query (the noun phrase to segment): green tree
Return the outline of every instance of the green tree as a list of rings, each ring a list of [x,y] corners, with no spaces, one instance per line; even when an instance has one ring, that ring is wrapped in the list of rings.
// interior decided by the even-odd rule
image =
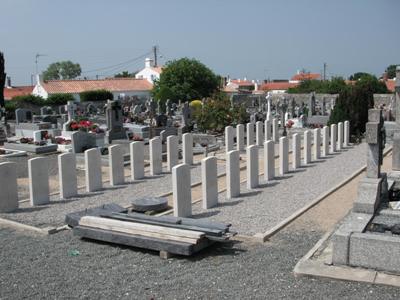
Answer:
[[[392,65],[394,64],[390,65],[386,68],[385,72],[386,72],[389,79],[392,79],[396,77],[396,69],[397,65]]]
[[[356,81],[363,77],[368,76],[372,76],[371,74],[364,72],[357,72],[355,73],[349,77],[349,80]]]
[[[137,73],[130,73],[127,71],[123,71],[120,73],[118,73],[114,75],[114,78],[134,78],[136,74]]]
[[[218,77],[208,68],[198,60],[186,58],[182,58],[167,63],[162,72],[159,80],[155,82],[152,92],[155,99],[164,101],[168,98],[175,102],[181,101],[189,101],[195,99],[200,99],[211,96],[218,88],[220,83]]]
[[[82,92],[79,94],[81,102],[92,101],[102,101],[113,100],[113,93],[107,90],[93,90],[91,91],[86,91]]]
[[[305,80],[301,82],[297,87],[291,88],[288,89],[288,93],[309,93],[314,92],[318,93],[337,94],[341,92],[342,90],[347,88],[347,85],[342,77],[334,77],[330,80],[323,81],[317,80]]]
[[[49,65],[47,69],[43,72],[43,79],[46,80],[72,79],[73,79],[81,75],[81,68],[79,64],[77,62],[76,64],[70,61],[62,61],[60,62],[56,62]]]

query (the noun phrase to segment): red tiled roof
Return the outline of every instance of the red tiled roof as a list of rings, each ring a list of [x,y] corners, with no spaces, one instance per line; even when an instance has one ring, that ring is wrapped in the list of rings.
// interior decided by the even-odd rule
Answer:
[[[274,90],[286,90],[290,88],[298,86],[298,83],[282,82],[268,82],[270,83],[265,83],[260,86],[260,89],[265,91]]]
[[[240,80],[240,81],[236,79],[232,80],[231,79],[231,83],[238,84],[236,85],[243,86],[254,86],[254,83],[250,81],[244,80]]]
[[[19,96],[28,95],[32,93],[34,86],[16,86],[18,87],[13,87],[9,88],[5,87],[4,90],[4,99],[6,100],[10,100],[14,97]]]
[[[385,81],[386,86],[389,91],[394,92],[395,90],[395,85],[396,81],[393,79],[389,79]]]
[[[321,75],[317,73],[300,73],[295,75],[290,79],[293,81],[297,81],[312,80],[316,80],[321,79]]]
[[[90,80],[53,80],[42,82],[41,84],[46,91],[51,94],[54,93],[79,93],[84,91],[104,89],[113,92],[136,91],[147,91],[152,89],[153,85],[145,79],[123,78],[111,78],[113,79]]]

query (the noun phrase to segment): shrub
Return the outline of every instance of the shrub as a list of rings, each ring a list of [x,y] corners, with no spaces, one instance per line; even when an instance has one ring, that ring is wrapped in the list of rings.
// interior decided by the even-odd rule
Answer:
[[[110,91],[104,90],[94,90],[92,91],[85,91],[80,93],[80,99],[82,102],[91,101],[100,101],[113,100],[113,95]]]
[[[50,105],[63,105],[67,104],[68,101],[73,101],[75,100],[72,94],[64,94],[58,93],[60,94],[53,94],[48,97],[46,101],[45,99],[45,104]]]
[[[32,95],[21,95],[23,96],[18,96],[11,98],[13,99],[11,100],[16,102],[16,107],[21,107],[17,104],[21,104],[21,102],[29,103],[34,105],[41,106],[46,105],[46,100],[40,96]]]

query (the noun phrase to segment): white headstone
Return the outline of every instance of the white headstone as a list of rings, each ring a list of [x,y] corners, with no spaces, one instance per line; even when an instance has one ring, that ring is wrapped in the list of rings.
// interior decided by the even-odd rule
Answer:
[[[324,126],[322,130],[322,153],[323,157],[327,157],[327,156],[329,153],[329,128],[328,126]]]
[[[310,163],[311,161],[311,132],[310,130],[306,130],[304,133],[304,164],[306,165]]]
[[[263,123],[261,121],[257,121],[256,124],[256,145],[259,146],[263,146],[264,139],[263,134]]]
[[[0,213],[6,213],[11,212],[18,209],[18,198],[17,175],[17,164],[12,162],[4,162],[0,164]]]
[[[77,189],[77,179],[76,162],[76,158],[74,153],[65,153],[58,156],[59,179],[60,193],[60,198],[65,199],[76,196],[78,194]]]
[[[48,204],[50,200],[49,195],[49,180],[48,159],[44,157],[33,158],[28,160],[29,185],[30,191],[30,202],[32,206]]]
[[[338,128],[338,133],[337,148],[338,150],[342,150],[343,146],[343,134],[344,136],[343,122],[339,122],[338,125],[337,130]]]
[[[33,131],[33,141],[36,142],[40,142],[42,139],[42,131],[40,130],[36,131]]]
[[[122,184],[125,182],[124,171],[124,159],[123,154],[124,154],[122,146],[117,144],[109,147],[109,164],[110,186],[114,186]]]
[[[228,199],[232,198],[237,197],[240,195],[240,155],[239,151],[235,150],[236,151],[231,151],[226,154],[226,183],[227,189],[226,194]]]
[[[228,152],[234,150],[234,130],[232,126],[226,126],[225,129],[225,148],[226,152]]]
[[[173,201],[174,217],[190,217],[192,214],[191,191],[191,181],[190,166],[186,164],[180,164],[172,168],[172,174],[173,196]]]
[[[186,133],[182,135],[182,147],[183,163],[185,164],[192,165],[193,163],[193,137],[191,133]]]
[[[331,131],[330,135],[331,139],[331,153],[337,152],[336,151],[337,135],[337,126],[336,124],[332,124],[331,127]]]
[[[299,168],[301,164],[301,140],[300,135],[296,133],[292,135],[292,162],[293,168],[294,170]]]
[[[281,176],[287,173],[288,171],[288,157],[289,151],[288,138],[286,137],[281,137],[279,140],[279,152],[280,170],[280,174]]]
[[[246,148],[246,160],[247,166],[246,170],[247,176],[247,187],[248,189],[252,189],[258,187],[259,183],[259,154],[257,145],[253,145]]]
[[[254,123],[247,123],[246,128],[246,134],[247,146],[250,146],[254,144],[254,134],[255,136],[254,129]]]
[[[140,141],[137,141],[130,143],[130,149],[131,171],[131,179],[134,180],[138,180],[144,178],[144,143]]]
[[[279,130],[278,119],[274,118],[272,121],[272,139],[276,144],[279,140]]]
[[[236,128],[237,147],[238,152],[239,151],[243,151],[244,149],[244,125],[242,124],[238,124]]]
[[[349,121],[345,121],[344,124],[344,147],[348,147],[350,143],[350,123]]]
[[[87,192],[92,192],[97,191],[102,189],[102,178],[101,159],[101,155],[99,149],[95,148],[84,151],[85,159],[85,166],[86,184],[86,188]]]
[[[201,161],[202,183],[202,205],[203,209],[206,209],[214,207],[218,204],[218,189],[217,166],[217,158],[214,156],[205,158]]]
[[[272,180],[275,176],[275,145],[273,141],[269,140],[264,143],[264,179],[267,181]]]
[[[264,122],[265,140],[266,141],[271,140],[272,131],[271,130],[271,121],[267,120]]]
[[[155,137],[149,141],[149,147],[150,167],[150,175],[153,176],[158,175],[162,173],[162,145],[160,137]]]
[[[321,150],[321,137],[320,128],[315,128],[313,132],[314,142],[314,159],[317,160],[319,159],[321,155],[320,156]]]
[[[178,149],[179,141],[178,136],[172,135],[167,137],[167,165],[168,171],[172,172],[172,168],[178,164],[179,157],[178,156]]]

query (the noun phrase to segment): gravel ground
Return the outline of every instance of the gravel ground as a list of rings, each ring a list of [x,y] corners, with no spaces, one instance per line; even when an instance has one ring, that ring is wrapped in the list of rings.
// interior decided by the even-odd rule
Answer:
[[[234,229],[242,234],[249,235],[254,235],[255,233],[264,232],[289,216],[299,209],[303,207],[316,198],[348,177],[365,164],[366,144],[361,144],[341,152],[340,154],[331,155],[327,158],[314,162],[308,166],[267,183],[260,177],[261,188],[250,190],[246,190],[246,183],[241,184],[241,196],[233,199],[226,199],[226,193],[219,194],[219,206],[207,210],[203,210],[200,203],[194,205],[193,210],[194,218],[206,218],[225,223],[232,223]]]
[[[236,243],[212,246],[192,258],[178,257],[162,261],[156,252],[145,251],[80,240],[67,231],[54,235],[42,237],[27,235],[7,229],[0,229],[0,250],[2,254],[0,258],[0,299],[70,299],[74,298],[95,299],[123,298],[128,299],[311,299],[398,299],[400,290],[395,288],[347,282],[293,277],[292,271],[297,261],[316,243],[323,233],[316,231],[289,231],[281,233],[270,242],[263,244]],[[80,251],[78,256],[71,255],[72,250]]]

